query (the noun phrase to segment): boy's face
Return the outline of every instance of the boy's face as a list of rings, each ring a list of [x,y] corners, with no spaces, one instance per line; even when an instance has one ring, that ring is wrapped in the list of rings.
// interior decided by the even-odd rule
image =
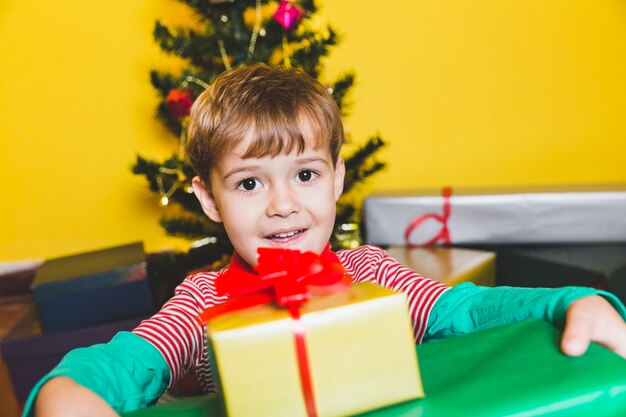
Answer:
[[[193,188],[205,212],[211,220],[223,223],[234,248],[250,266],[257,265],[257,247],[274,247],[304,250],[321,253],[331,236],[335,219],[335,204],[342,192],[345,169],[341,158],[334,167],[327,147],[316,149],[309,147],[301,154],[295,153],[274,157],[242,158],[249,144],[249,138],[245,138],[235,149],[227,151],[212,170],[210,188],[206,187],[197,176],[193,181]]]

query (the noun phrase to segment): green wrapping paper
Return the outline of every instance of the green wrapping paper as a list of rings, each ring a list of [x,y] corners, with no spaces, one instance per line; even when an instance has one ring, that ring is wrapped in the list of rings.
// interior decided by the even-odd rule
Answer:
[[[586,354],[578,358],[567,357],[559,351],[560,332],[548,323],[536,320],[522,322],[417,346],[426,398],[407,402],[364,414],[369,417],[417,417],[528,416],[622,416],[626,415],[626,360],[603,347],[593,343]],[[212,395],[151,407],[125,415],[129,417],[224,417],[218,410],[217,396]]]

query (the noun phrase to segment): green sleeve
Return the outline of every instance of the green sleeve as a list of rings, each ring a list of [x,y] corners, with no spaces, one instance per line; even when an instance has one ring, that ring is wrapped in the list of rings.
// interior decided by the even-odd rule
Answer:
[[[38,382],[31,392],[25,404],[24,417],[34,415],[34,404],[38,391],[45,382],[56,376],[66,376],[99,395],[119,413],[133,410],[155,403],[167,387],[170,377],[169,367],[159,351],[149,343],[140,337],[130,332],[120,332],[108,343],[73,350],[67,354],[55,368]]]
[[[586,287],[538,288],[500,287],[485,287],[477,286],[471,283],[463,283],[451,288],[441,295],[434,305],[429,317],[427,329],[423,341],[426,342],[437,339],[464,334],[477,330],[484,329],[532,318],[546,320],[560,327],[564,324],[566,311],[570,304],[576,299],[591,295],[600,295],[606,298],[622,317],[626,317],[626,310],[624,306],[616,296],[607,292]]]

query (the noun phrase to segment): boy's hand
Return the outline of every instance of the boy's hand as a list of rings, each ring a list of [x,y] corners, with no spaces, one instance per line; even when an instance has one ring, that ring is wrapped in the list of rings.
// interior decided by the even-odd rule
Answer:
[[[592,341],[604,346],[626,358],[626,324],[619,314],[604,297],[596,295],[581,298],[575,301],[569,306],[566,316],[566,323],[561,343],[561,348],[564,353],[571,356],[579,356],[585,353],[590,342]]]
[[[92,416],[105,417],[118,417],[118,415],[102,398],[90,390],[78,384],[68,377],[55,377],[46,382],[38,393],[35,408],[35,417],[88,417]]]

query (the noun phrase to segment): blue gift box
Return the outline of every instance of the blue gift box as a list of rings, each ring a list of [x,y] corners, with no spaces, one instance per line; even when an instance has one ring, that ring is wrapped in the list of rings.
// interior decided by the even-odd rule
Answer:
[[[51,333],[120,320],[154,313],[154,304],[147,277],[147,270],[144,250],[141,242],[47,260],[38,271],[31,287],[38,311],[43,333]]]

